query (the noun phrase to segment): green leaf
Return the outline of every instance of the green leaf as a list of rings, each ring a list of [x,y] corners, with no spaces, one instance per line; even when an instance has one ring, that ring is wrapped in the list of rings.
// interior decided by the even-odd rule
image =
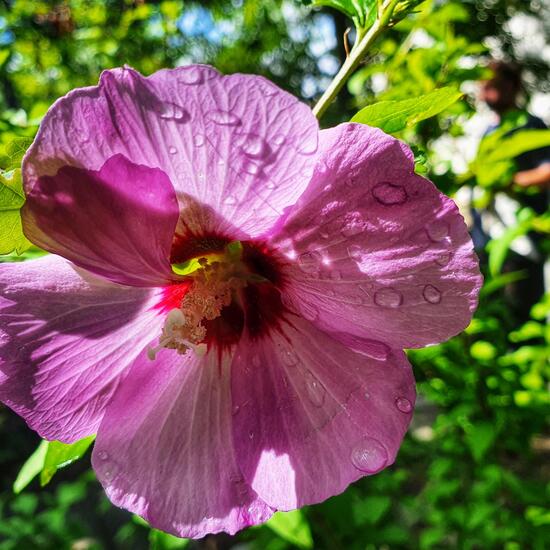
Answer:
[[[550,130],[541,130],[527,129],[514,132],[512,136],[503,137],[493,144],[493,150],[484,156],[483,162],[488,163],[494,163],[512,159],[525,152],[545,147],[550,145]]]
[[[41,471],[43,467],[48,448],[48,441],[42,440],[39,446],[23,465],[13,485],[13,491],[16,493],[20,493]]]
[[[290,512],[277,512],[272,517],[265,525],[268,527],[283,539],[292,544],[301,548],[309,549],[313,548],[313,541],[310,528],[306,518],[300,509]]]
[[[368,106],[359,111],[350,121],[357,122],[380,128],[387,133],[395,133],[437,114],[443,111],[462,97],[462,93],[451,87],[444,87],[414,99],[381,101]]]
[[[465,435],[465,439],[476,462],[480,462],[496,439],[497,433],[494,425],[488,422],[480,422],[468,428]]]
[[[325,6],[333,8],[343,13],[353,20],[354,24],[363,31],[367,29],[373,24],[376,19],[377,13],[377,0],[314,0],[310,3],[315,6]]]
[[[69,465],[83,456],[95,438],[95,434],[75,442],[71,444],[67,444],[56,441],[50,441],[45,455],[43,467],[40,474],[40,482],[42,486],[45,486],[59,469]]]
[[[26,151],[33,141],[33,138],[27,137],[17,137],[5,145],[0,153],[0,166],[3,170],[8,171],[16,169],[20,169],[22,159]]]

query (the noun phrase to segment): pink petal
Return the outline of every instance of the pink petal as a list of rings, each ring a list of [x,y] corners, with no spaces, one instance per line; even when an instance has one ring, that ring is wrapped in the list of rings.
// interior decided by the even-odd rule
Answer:
[[[440,342],[458,333],[467,326],[475,309],[481,281],[478,264],[465,224],[454,203],[438,191],[432,183],[414,173],[412,155],[408,147],[379,130],[356,124],[345,124],[322,132],[320,158],[311,184],[272,239],[272,244],[280,248],[293,262],[286,275],[290,282],[285,289],[285,302],[326,331],[336,331],[383,342],[395,348],[417,347]]]
[[[292,316],[281,332],[273,332],[270,339],[242,341],[232,366],[232,387],[234,407],[233,430],[238,462],[245,479],[263,500],[276,509],[287,510],[318,502],[341,492],[352,482],[363,476],[372,474],[392,464],[411,418],[415,396],[414,381],[410,366],[402,352],[394,351],[375,359],[356,353],[302,319]]]
[[[170,251],[179,214],[179,209],[174,190],[165,173],[160,170],[134,164],[121,155],[116,155],[108,159],[98,172],[64,165],[54,176],[40,176],[29,191],[22,211],[24,231],[30,240],[46,250],[61,255],[82,267],[113,282],[138,286],[160,286],[174,279],[170,264]]]
[[[182,537],[199,538],[209,533],[224,531],[233,533],[246,526],[266,521],[273,512],[245,483],[236,463],[231,436],[232,409],[228,360],[218,363],[217,354],[209,354],[203,360],[192,354],[179,355],[172,350],[162,350],[153,363],[144,355],[137,359],[128,377],[115,396],[100,427],[92,458],[94,469],[112,502],[144,517],[152,526]]]
[[[104,282],[87,274],[85,280],[64,259],[54,256],[47,257],[22,263],[0,264],[0,400],[24,417],[30,427],[47,439],[71,442],[96,432],[108,402],[125,375],[126,368],[161,329],[162,317],[155,311],[149,311],[154,294],[148,290],[123,287]]]
[[[208,66],[195,65],[157,72],[146,78],[129,68],[104,71],[98,87],[75,90],[55,103],[45,117],[37,137],[24,162],[25,189],[29,192],[40,175],[54,175],[61,166],[68,164],[96,171],[114,154],[121,153],[134,162],[163,170],[175,186],[184,207],[186,203],[184,193],[196,202],[210,206],[219,214],[219,218],[202,220],[203,226],[189,228],[195,232],[226,234],[224,219],[251,235],[258,235],[270,227],[286,207],[294,203],[309,182],[314,161],[318,137],[318,123],[309,108],[262,77],[236,74],[224,77]]]

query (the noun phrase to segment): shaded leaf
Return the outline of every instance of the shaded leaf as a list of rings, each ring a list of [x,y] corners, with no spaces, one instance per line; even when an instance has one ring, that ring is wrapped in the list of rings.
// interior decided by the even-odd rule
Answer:
[[[48,441],[42,440],[38,447],[34,452],[27,460],[19,472],[13,486],[13,491],[16,493],[20,493],[42,470],[48,447]]]
[[[300,509],[290,512],[277,512],[272,517],[265,525],[286,541],[299,547],[308,549],[313,548],[313,541],[310,528],[304,513]]]

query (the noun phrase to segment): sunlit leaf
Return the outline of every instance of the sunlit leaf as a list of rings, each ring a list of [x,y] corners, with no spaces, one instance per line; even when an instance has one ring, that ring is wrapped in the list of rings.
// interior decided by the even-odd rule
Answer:
[[[38,447],[34,452],[27,460],[19,472],[13,486],[13,491],[16,493],[20,493],[42,470],[48,447],[48,441],[42,440]]]
[[[376,19],[377,11],[377,0],[314,0],[310,3],[315,6],[325,6],[333,8],[343,13],[353,20],[355,24],[358,28],[365,29],[371,26]]]
[[[42,486],[47,485],[57,470],[70,464],[82,457],[95,439],[95,434],[70,444],[67,444],[56,441],[50,441],[45,455],[43,467],[40,473],[40,482]]]
[[[304,513],[300,509],[290,512],[276,512],[266,524],[269,528],[286,541],[299,547],[307,549],[313,548],[313,541],[310,528]]]
[[[512,159],[525,152],[538,149],[543,147],[550,146],[550,130],[524,129],[526,130],[520,130],[507,137],[503,137],[494,145],[494,149],[484,157],[483,161],[487,163],[494,163],[505,160]]]
[[[357,122],[380,128],[387,133],[395,133],[437,114],[443,111],[462,97],[462,93],[451,87],[445,87],[413,99],[382,101],[368,106],[359,111],[350,121]]]

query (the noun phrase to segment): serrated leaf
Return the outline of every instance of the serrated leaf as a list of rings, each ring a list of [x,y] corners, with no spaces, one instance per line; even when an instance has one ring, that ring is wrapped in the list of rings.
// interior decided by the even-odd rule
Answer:
[[[16,493],[20,493],[42,470],[48,447],[48,441],[42,440],[37,448],[24,464],[18,474],[13,486],[13,491]]]
[[[25,201],[24,194],[22,188],[20,170],[16,169],[10,174],[4,173],[0,173],[0,255],[9,254],[13,252],[21,253],[30,247],[31,243],[27,240],[23,233],[20,214],[20,210]]]
[[[265,525],[286,541],[301,548],[309,549],[313,548],[313,540],[310,528],[304,513],[300,509],[290,512],[277,512],[272,517]]]
[[[381,101],[363,108],[350,121],[361,123],[380,128],[387,133],[395,133],[437,114],[443,111],[462,97],[462,93],[452,87],[444,87],[414,99]]]
[[[71,444],[67,444],[56,441],[50,441],[45,455],[43,467],[40,473],[40,482],[42,486],[46,485],[56,473],[58,469],[62,468],[74,462],[83,456],[95,438],[95,434],[75,442]]]
[[[9,142],[5,145],[0,153],[0,166],[3,170],[7,171],[21,168],[21,161],[26,151],[33,141],[33,138],[25,137],[18,137]]]

